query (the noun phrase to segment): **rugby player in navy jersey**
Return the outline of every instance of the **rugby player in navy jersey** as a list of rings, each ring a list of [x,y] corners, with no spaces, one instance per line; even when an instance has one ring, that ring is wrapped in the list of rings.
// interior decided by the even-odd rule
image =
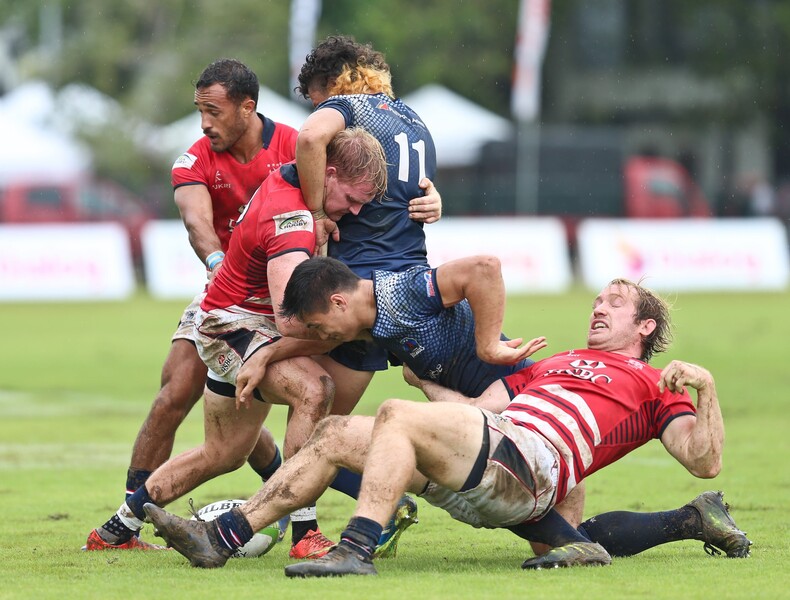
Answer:
[[[413,110],[395,96],[392,88],[390,68],[381,53],[346,36],[329,36],[308,55],[299,75],[299,92],[312,101],[316,109],[306,120],[299,132],[296,155],[306,201],[320,223],[333,228],[331,221],[321,217],[321,174],[325,161],[327,143],[338,131],[351,126],[362,127],[374,135],[383,146],[388,165],[388,184],[385,197],[368,205],[357,215],[347,215],[340,220],[328,246],[328,255],[345,263],[360,277],[369,278],[374,269],[399,272],[415,265],[427,265],[424,225],[439,219],[442,205],[426,198],[422,204],[418,198],[423,192],[419,184],[426,178],[434,179],[436,171],[436,153],[433,140],[427,127]],[[336,381],[341,381],[333,406],[333,414],[348,414],[356,405],[376,371],[388,369],[387,355],[380,347],[364,342],[355,342],[342,346],[318,360]]]

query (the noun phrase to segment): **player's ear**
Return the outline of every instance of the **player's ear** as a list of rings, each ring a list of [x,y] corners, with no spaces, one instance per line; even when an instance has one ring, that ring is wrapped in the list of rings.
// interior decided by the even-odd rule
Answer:
[[[346,311],[348,304],[345,296],[339,293],[335,293],[330,296],[330,304],[334,307],[338,308],[339,310]]]
[[[244,110],[245,116],[249,116],[250,114],[255,112],[256,106],[254,101],[250,98],[246,98],[246,99],[242,101],[241,105],[243,110]]]
[[[641,322],[639,327],[639,331],[640,335],[644,337],[648,336],[653,333],[657,325],[655,319],[646,319]]]

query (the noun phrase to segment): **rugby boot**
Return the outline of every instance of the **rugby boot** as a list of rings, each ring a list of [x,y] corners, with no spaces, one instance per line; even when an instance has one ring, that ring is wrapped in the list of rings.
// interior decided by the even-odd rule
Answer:
[[[289,554],[290,558],[295,559],[316,559],[322,557],[337,545],[327,538],[318,530],[311,530],[298,542],[291,547]]]
[[[704,543],[704,550],[713,556],[724,552],[729,558],[742,558],[750,556],[750,547],[752,542],[746,537],[746,533],[738,529],[729,513],[729,505],[723,501],[723,491],[707,491],[697,497],[686,505],[695,508],[701,517],[701,530],[699,537]]]
[[[535,570],[564,567],[579,566],[610,565],[612,561],[611,557],[601,544],[590,542],[574,542],[566,545],[553,548],[544,554],[528,559],[522,564],[522,568]]]
[[[409,495],[404,495],[399,502],[397,506],[396,511],[391,520],[383,530],[377,546],[373,554],[373,558],[390,558],[396,556],[398,542],[401,535],[410,525],[418,523],[417,512],[418,508],[416,502]]]
[[[212,521],[207,522],[194,520],[188,520],[169,513],[152,503],[146,503],[143,507],[148,520],[155,525],[157,535],[165,539],[169,545],[189,560],[192,566],[203,568],[212,568],[223,567],[234,551],[221,543],[218,532],[216,523]]]
[[[333,548],[323,557],[313,560],[285,566],[285,575],[290,578],[322,577],[352,575],[377,575],[377,572],[370,558],[360,553],[352,546],[346,543],[340,543]]]
[[[103,540],[95,528],[89,535],[85,544],[81,549],[85,551],[120,550],[141,550],[145,551],[160,550],[169,550],[165,547],[140,540],[138,536],[133,536],[125,542],[118,544],[112,544]]]

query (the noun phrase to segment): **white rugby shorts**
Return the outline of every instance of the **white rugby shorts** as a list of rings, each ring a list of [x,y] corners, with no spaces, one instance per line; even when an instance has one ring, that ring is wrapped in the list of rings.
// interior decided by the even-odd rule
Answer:
[[[233,306],[227,309],[216,309],[206,312],[199,308],[195,316],[194,337],[199,355],[209,369],[208,377],[235,385],[236,377],[241,366],[255,351],[281,337],[272,318]]]
[[[431,482],[422,496],[430,503],[447,511],[455,519],[477,527],[493,528],[513,526],[527,521],[540,518],[554,506],[556,490],[559,474],[559,457],[555,449],[541,436],[526,428],[516,425],[508,418],[482,409],[486,419],[490,442],[487,463],[480,482],[476,487],[462,492],[455,492]]]

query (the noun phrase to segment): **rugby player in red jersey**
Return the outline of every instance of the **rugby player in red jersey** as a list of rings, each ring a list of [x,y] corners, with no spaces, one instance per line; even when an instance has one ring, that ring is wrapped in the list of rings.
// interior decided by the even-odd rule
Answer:
[[[203,136],[173,163],[171,174],[174,196],[195,254],[206,266],[209,280],[220,270],[234,224],[252,195],[265,179],[283,164],[294,160],[297,131],[291,127],[275,122],[258,112],[259,81],[254,72],[241,62],[231,59],[219,59],[206,67],[195,82],[194,102],[200,114]],[[160,389],[135,440],[126,479],[126,498],[143,485],[153,471],[170,458],[177,429],[202,395],[207,369],[196,350],[193,335],[194,316],[205,291],[201,291],[183,312],[161,371]],[[90,533],[84,550],[127,549],[155,549],[159,547],[144,542],[115,517]],[[269,431],[262,427],[259,442],[247,460],[264,481],[281,463],[279,452]]]

